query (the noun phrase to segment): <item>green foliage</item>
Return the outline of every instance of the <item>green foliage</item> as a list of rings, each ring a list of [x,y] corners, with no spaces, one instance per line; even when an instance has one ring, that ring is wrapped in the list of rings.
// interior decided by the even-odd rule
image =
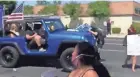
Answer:
[[[33,6],[26,5],[28,6],[24,6],[24,13],[25,15],[32,14],[33,14],[33,9],[32,11],[33,7]]]
[[[109,2],[105,1],[95,1],[97,2],[93,2],[89,3],[89,7],[88,11],[90,15],[91,16],[92,16],[96,17],[100,19],[106,17],[108,17],[110,14],[109,6]]]
[[[112,33],[117,34],[119,34],[121,32],[121,28],[115,27],[116,28],[112,28]]]
[[[136,29],[136,33],[139,34],[140,34],[140,23],[133,22],[133,24],[132,24],[135,29]]]
[[[0,5],[4,5],[5,7],[5,13],[6,15],[11,14],[14,9],[15,9],[16,5],[16,0],[11,0],[13,1],[8,0],[10,1],[0,1]]]
[[[51,4],[47,6],[46,5],[44,9],[39,12],[39,14],[44,14],[44,15],[48,14],[52,14],[56,15],[57,13],[57,5]]]
[[[74,19],[78,18],[80,10],[79,11],[80,7],[80,4],[79,4],[75,2],[72,2],[65,4],[63,9],[65,14],[71,15],[69,16]]]

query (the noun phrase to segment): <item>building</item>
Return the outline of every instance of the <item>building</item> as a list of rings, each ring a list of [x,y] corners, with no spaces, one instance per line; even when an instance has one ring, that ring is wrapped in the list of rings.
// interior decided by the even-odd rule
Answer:
[[[112,25],[112,29],[113,27],[117,27],[121,28],[121,32],[122,34],[126,34],[127,33],[127,29],[129,28],[133,21],[134,22],[140,22],[140,3],[133,1],[120,1],[116,2],[110,2],[110,14],[111,12],[110,20],[114,22]],[[80,10],[80,15],[79,19],[80,19],[84,22],[82,23],[87,23],[91,24],[92,22],[97,23],[103,23],[104,20],[105,22],[105,19],[103,19],[103,20],[99,22],[95,19],[97,18],[91,17],[89,17],[87,12],[88,8],[88,4],[81,4],[80,6],[81,12]],[[59,16],[64,16],[64,14],[63,10],[63,6],[59,6],[59,8],[58,12],[57,12]],[[70,22],[70,18],[69,20],[67,16],[66,20],[65,17],[63,17],[64,23],[64,24],[68,24]],[[99,25],[104,25],[102,24],[101,24]],[[34,9],[36,9],[35,7]]]
[[[133,1],[125,1],[123,2],[112,2],[110,3],[111,17],[110,16],[111,21],[114,21],[114,23],[113,27],[120,27],[121,29],[121,33],[126,34],[127,33],[127,29],[129,28],[133,21],[134,22],[140,22],[140,3]]]

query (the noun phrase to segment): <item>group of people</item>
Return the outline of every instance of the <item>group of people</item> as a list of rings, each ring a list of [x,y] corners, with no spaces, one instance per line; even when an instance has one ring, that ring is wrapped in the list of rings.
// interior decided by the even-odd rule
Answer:
[[[72,54],[72,62],[75,67],[75,69],[67,76],[70,77],[111,77],[108,71],[105,66],[101,63],[97,57],[99,56],[97,52],[94,48],[93,46],[86,42],[81,42],[76,45],[74,50]]]
[[[75,70],[74,70],[70,73],[68,77],[110,77],[110,76],[107,70],[103,64],[101,63],[99,59],[98,60],[99,55],[93,46],[86,42],[81,42],[76,45],[74,50],[72,54],[72,62],[75,67]],[[25,36],[27,40],[34,40],[37,44],[40,49],[41,49],[41,36],[34,32],[30,30],[27,30]],[[10,27],[10,32],[9,36],[12,38],[19,36],[20,36],[20,31],[19,33],[18,28],[16,24],[14,23],[12,23]],[[95,35],[97,35],[97,32],[89,31]]]
[[[31,30],[27,30],[24,36],[25,36],[26,40],[31,41],[32,39],[35,43],[36,42],[37,45],[39,49],[39,51],[45,51],[45,48],[44,50],[41,43],[42,37],[39,35],[40,34]],[[10,32],[8,36],[9,36],[13,38],[19,36],[20,36],[19,29],[18,31],[18,26],[14,23],[12,23],[10,27],[10,31],[9,29]]]
[[[96,51],[91,45],[86,42],[80,42],[82,43],[78,43],[75,47],[75,49],[73,53],[72,54],[72,62],[76,68],[67,76],[70,77],[110,77],[110,76],[107,70],[102,63],[101,64],[98,58],[97,60],[97,56],[98,52],[97,54]],[[135,72],[136,60],[136,56],[134,55],[127,55],[127,57],[124,63],[124,65],[127,65],[128,59],[129,61],[132,57],[132,71]],[[128,30],[128,35],[131,35],[136,34],[136,31],[132,25],[131,25],[129,29]],[[127,46],[127,39],[126,41],[127,36],[126,35],[124,42],[124,46],[128,47]],[[91,31],[91,33],[95,34],[94,33],[94,32]]]
[[[81,42],[76,45],[74,50],[72,54],[72,60],[71,60],[73,64],[75,67],[75,69],[67,76],[70,77],[111,77],[108,71],[105,66],[101,63],[100,59],[101,59],[99,54],[98,52],[93,46],[86,42]],[[98,32],[92,29],[90,29],[89,32],[93,34],[95,36],[99,35],[98,34]]]

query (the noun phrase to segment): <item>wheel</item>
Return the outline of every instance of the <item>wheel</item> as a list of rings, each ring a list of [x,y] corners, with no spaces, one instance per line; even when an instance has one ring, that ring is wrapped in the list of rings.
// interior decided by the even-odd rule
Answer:
[[[17,50],[13,47],[9,46],[7,46],[3,47],[0,51],[0,62],[2,66],[7,68],[11,68],[16,66],[19,59],[19,54]]]
[[[66,48],[68,49],[64,50],[60,57],[60,63],[64,70],[68,72],[72,71],[74,68],[73,63],[72,65],[71,59],[74,48]]]

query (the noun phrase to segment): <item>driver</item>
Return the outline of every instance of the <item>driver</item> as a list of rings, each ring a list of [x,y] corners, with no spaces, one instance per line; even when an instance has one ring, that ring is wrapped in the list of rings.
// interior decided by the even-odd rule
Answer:
[[[51,31],[54,31],[55,30],[54,25],[51,25],[50,28]]]
[[[43,48],[41,43],[42,37],[35,32],[31,30],[27,30],[26,32],[26,36],[25,34],[27,40],[31,41],[31,40],[35,41],[39,49],[39,51],[47,51],[44,49]]]

